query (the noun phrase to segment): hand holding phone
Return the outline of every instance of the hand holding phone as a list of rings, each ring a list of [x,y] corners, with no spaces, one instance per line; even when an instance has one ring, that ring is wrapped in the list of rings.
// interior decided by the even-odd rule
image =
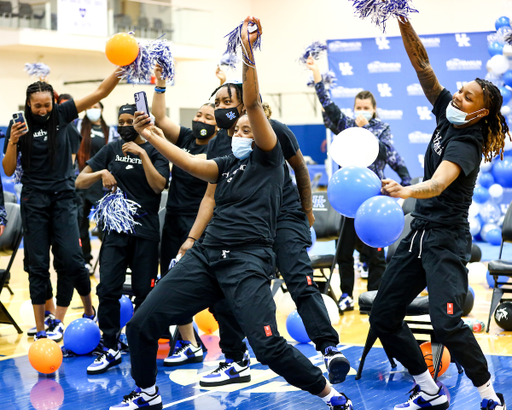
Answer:
[[[149,108],[145,91],[139,91],[134,94],[135,102],[137,110],[137,111],[141,111],[145,113],[146,115],[150,116]]]
[[[25,117],[24,112],[20,111],[16,112],[12,115],[14,124],[20,124],[24,123],[25,125],[24,130],[22,133],[24,134],[28,132],[28,125],[25,119]]]

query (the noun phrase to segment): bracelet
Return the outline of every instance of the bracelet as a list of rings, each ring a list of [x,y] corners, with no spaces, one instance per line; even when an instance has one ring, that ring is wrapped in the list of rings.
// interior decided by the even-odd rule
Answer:
[[[161,94],[161,93],[165,93],[166,89],[166,87],[163,87],[155,86],[155,89],[154,89],[156,93]]]
[[[8,142],[12,145],[17,145],[17,142],[14,142],[10,141]]]
[[[198,240],[190,236],[188,236],[187,239],[194,239],[192,240],[196,241]]]

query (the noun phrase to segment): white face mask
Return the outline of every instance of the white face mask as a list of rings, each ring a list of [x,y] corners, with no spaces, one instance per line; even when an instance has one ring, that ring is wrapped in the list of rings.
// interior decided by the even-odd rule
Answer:
[[[99,120],[101,117],[101,109],[99,108],[93,108],[86,110],[86,115],[89,119],[91,122],[95,122]]]
[[[235,157],[242,160],[248,157],[252,151],[252,144],[254,140],[251,138],[247,138],[237,137],[233,136],[231,143],[232,147],[232,151]]]
[[[373,118],[374,112],[370,111],[366,111],[362,110],[363,111],[356,111],[357,116],[358,115],[360,114],[368,121],[369,121]]]
[[[466,113],[457,108],[450,102],[447,107],[446,112],[446,119],[454,125],[462,125],[466,124],[476,118],[481,117],[481,114],[469,120],[465,120],[468,115],[472,115],[484,109],[478,110],[472,113]]]

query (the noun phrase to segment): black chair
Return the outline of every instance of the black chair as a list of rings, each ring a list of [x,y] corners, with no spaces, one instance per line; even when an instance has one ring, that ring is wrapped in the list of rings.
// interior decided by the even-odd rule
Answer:
[[[142,17],[141,15],[138,20],[138,24],[136,28],[136,29],[140,31],[141,35],[145,37],[149,29],[149,19],[146,17]]]
[[[10,256],[10,258],[6,269],[0,269],[0,290],[2,290],[8,277],[10,277],[10,272],[23,235],[22,228],[22,223],[20,209],[20,205],[8,202],[4,204],[7,214],[7,224],[3,234],[0,237],[0,256]],[[16,329],[19,334],[24,333],[7,310],[1,301],[0,303],[0,323],[8,324],[12,324]]]
[[[123,31],[131,31],[131,30],[133,26],[132,18],[128,15],[122,14],[118,14],[114,15],[114,20],[115,30],[116,32]]]
[[[507,242],[512,242],[512,202],[506,212],[502,228],[502,240],[498,260],[489,261],[488,270],[494,279],[494,284],[489,315],[487,325],[487,333],[489,330],[491,319],[498,305],[503,301],[511,301],[512,298],[507,299],[503,297],[506,294],[512,294],[512,283],[500,280],[499,276],[504,276],[508,278],[512,277],[512,261],[507,261],[502,259],[503,246]]]
[[[32,6],[30,3],[19,3],[18,6],[18,11],[17,15],[18,17],[23,19],[32,20],[32,19],[41,21],[45,16],[45,10],[42,10],[42,13],[38,15],[34,13]]]
[[[13,14],[12,5],[10,1],[0,1],[0,16],[2,17],[9,18],[13,16]]]

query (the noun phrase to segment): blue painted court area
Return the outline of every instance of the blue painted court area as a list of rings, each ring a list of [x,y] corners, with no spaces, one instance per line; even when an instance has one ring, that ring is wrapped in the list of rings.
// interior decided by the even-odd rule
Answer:
[[[47,376],[38,374],[30,365],[26,356],[0,362],[0,397],[4,408],[25,410],[30,409],[44,410],[53,409],[108,409],[110,405],[118,403],[134,386],[130,374],[130,364],[129,355],[124,355],[122,364],[102,375],[90,376],[86,375],[86,367],[94,360],[92,356],[66,358],[56,374]],[[200,375],[215,368],[221,358],[218,349],[211,345],[204,363],[187,365],[179,368],[165,368],[160,358],[157,380],[163,398],[164,408],[181,410],[268,409],[276,410],[285,409],[327,409],[321,400],[291,386],[266,367],[252,360],[252,382],[211,389],[200,388],[198,382]],[[375,410],[392,409],[395,403],[407,400],[407,393],[412,387],[412,379],[399,364],[397,371],[392,371],[382,348],[373,348],[368,356],[362,378],[355,381],[355,369],[359,363],[362,347],[344,346],[343,351],[351,362],[353,368],[345,383],[335,386],[339,391],[343,391],[352,399],[355,409]],[[480,399],[476,390],[466,376],[458,374],[456,367],[452,364],[446,373],[439,379],[447,388],[451,397],[451,409],[467,410],[479,408]],[[512,357],[496,356],[487,356],[496,391],[503,392],[508,400],[512,401]],[[311,344],[298,344],[297,347],[317,365],[323,365],[321,357]]]

